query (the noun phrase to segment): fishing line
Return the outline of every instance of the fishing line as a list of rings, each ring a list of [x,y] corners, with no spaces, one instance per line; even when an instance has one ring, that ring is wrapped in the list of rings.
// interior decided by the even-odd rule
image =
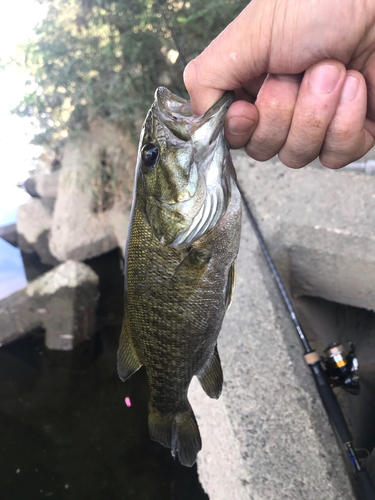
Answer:
[[[355,477],[361,490],[361,500],[375,500],[375,488],[368,474],[362,467],[353,446],[351,433],[349,429],[342,411],[322,366],[318,354],[312,350],[306,337],[290,299],[272,258],[269,252],[261,231],[246,199],[242,189],[237,180],[237,186],[240,192],[247,217],[257,238],[264,255],[296,330],[305,351],[304,359],[310,368],[318,391],[328,416],[333,426],[346,448],[346,452],[355,472]],[[186,67],[186,60],[182,53],[181,48],[168,22],[164,12],[158,0],[155,0],[166,26],[170,33],[180,58]]]

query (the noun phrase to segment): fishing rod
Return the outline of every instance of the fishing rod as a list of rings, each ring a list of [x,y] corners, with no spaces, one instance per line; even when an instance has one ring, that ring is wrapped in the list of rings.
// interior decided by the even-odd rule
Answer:
[[[327,414],[335,430],[346,448],[347,455],[350,460],[361,494],[360,500],[375,500],[375,488],[367,472],[362,468],[354,448],[352,436],[340,406],[331,387],[341,385],[354,393],[359,390],[356,373],[358,367],[358,363],[354,355],[353,345],[347,353],[341,344],[332,344],[325,350],[326,356],[323,360],[325,365],[323,369],[318,353],[311,348],[294,308],[268,249],[259,227],[241,188],[237,180],[237,186],[239,190],[246,213],[281,295],[305,351],[304,357],[305,361],[310,368],[318,391]],[[186,61],[180,46],[166,17],[159,0],[155,0],[157,7],[170,34],[182,62],[186,67]]]

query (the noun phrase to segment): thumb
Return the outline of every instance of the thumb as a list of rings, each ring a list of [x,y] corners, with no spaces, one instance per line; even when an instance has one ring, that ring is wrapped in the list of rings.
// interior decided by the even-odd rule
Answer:
[[[184,82],[191,99],[193,111],[196,116],[200,116],[216,102],[226,90],[237,90],[243,88],[249,90],[248,85],[250,81],[266,72],[271,35],[271,28],[269,20],[273,17],[267,13],[269,2],[263,2],[261,9],[257,8],[259,2],[253,0],[227,28],[195,59],[188,64],[184,72]]]

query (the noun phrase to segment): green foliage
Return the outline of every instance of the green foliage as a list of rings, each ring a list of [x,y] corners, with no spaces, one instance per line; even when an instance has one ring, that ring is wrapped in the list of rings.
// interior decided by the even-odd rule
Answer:
[[[165,25],[155,2],[151,0],[39,0],[48,6],[47,16],[36,30],[36,39],[24,46],[24,62],[32,76],[32,89],[13,112],[21,116],[36,117],[42,132],[33,141],[39,144],[55,145],[69,133],[88,128],[91,121],[100,118],[119,123],[125,123],[132,129],[144,116],[152,100],[156,87],[165,84],[174,92],[186,97],[182,79],[182,62],[177,59],[171,33]],[[244,0],[194,0],[186,1],[160,0],[169,24],[178,40],[188,61],[200,53],[209,43],[249,2]]]

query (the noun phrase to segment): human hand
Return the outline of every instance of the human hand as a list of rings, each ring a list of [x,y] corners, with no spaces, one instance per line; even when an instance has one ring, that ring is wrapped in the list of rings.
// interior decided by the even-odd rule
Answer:
[[[228,111],[225,126],[226,138],[232,148],[244,147],[247,154],[257,160],[265,161],[277,154],[285,165],[299,169],[319,156],[322,164],[330,168],[339,168],[363,156],[375,144],[375,2],[371,0],[264,0],[253,0],[235,20],[194,60],[189,63],[184,73],[185,85],[190,95],[194,113],[201,116],[226,90],[235,90],[237,100]]]

